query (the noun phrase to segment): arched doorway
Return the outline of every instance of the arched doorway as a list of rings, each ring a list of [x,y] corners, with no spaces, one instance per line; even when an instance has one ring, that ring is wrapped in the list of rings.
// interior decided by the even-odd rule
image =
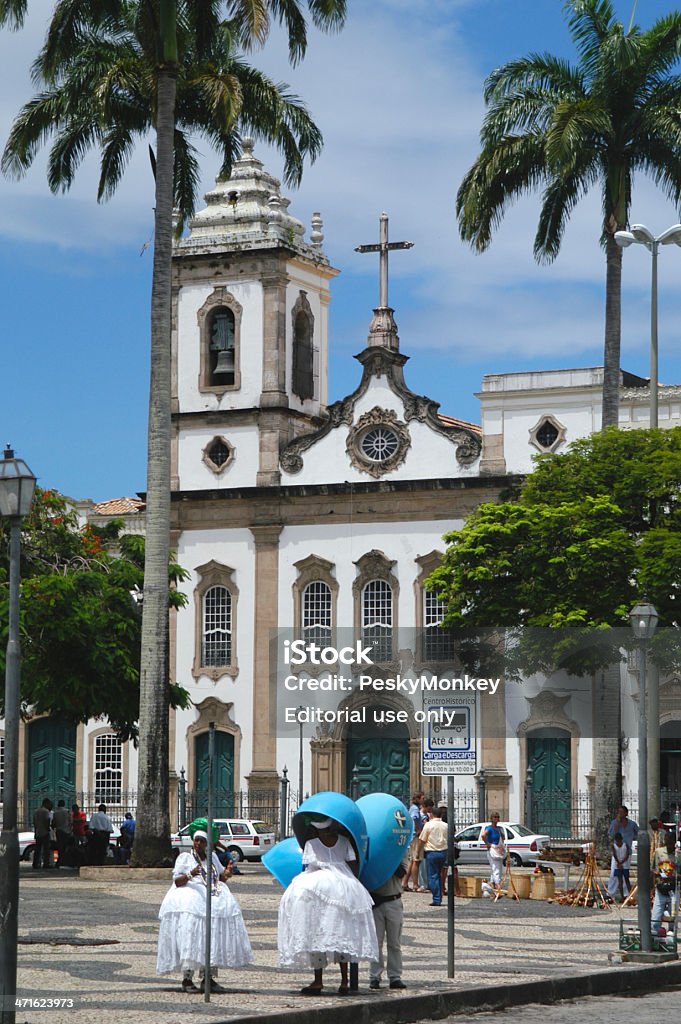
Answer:
[[[554,837],[571,835],[571,734],[565,730],[554,728],[540,728],[527,733],[527,764],[532,770],[532,826],[538,833],[546,833]]]
[[[216,730],[212,779],[213,799],[212,813],[214,818],[222,818],[234,815],[234,738],[232,734]],[[195,777],[194,816],[206,815],[208,804],[208,773],[209,761],[208,756],[209,732],[198,733],[195,739]]]
[[[383,708],[373,705],[371,722],[350,725],[346,735],[346,790],[350,793],[353,771],[356,766],[359,780],[359,796],[374,792],[389,793],[408,802],[410,783],[409,731],[406,723],[392,723],[382,726],[374,720],[380,718]]]
[[[63,798],[69,806],[75,798],[76,726],[57,718],[43,717],[29,723],[27,729],[27,783],[28,797],[25,810],[27,821],[32,822],[33,812],[47,796],[54,803]]]

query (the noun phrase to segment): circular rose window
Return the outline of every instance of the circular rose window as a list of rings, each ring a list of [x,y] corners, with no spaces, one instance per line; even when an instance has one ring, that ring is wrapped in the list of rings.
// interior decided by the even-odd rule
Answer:
[[[366,431],[360,441],[360,448],[363,455],[373,462],[384,462],[394,456],[399,449],[400,443],[398,436],[393,430],[383,425],[379,425]]]

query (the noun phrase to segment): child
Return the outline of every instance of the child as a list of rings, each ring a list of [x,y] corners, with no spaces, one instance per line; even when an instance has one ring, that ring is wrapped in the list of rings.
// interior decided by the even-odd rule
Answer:
[[[631,851],[620,832],[615,832],[611,854],[611,873],[608,885],[608,892],[611,897],[619,896],[620,903],[630,893],[630,876],[629,872],[631,861]]]
[[[314,972],[314,981],[300,991],[305,995],[317,995],[323,990],[323,971],[330,955],[340,967],[341,979],[339,994],[349,995],[348,962],[361,960],[378,961],[379,953],[371,897],[356,877],[350,865],[357,862],[356,853],[349,839],[340,832],[341,827],[329,817],[309,823],[317,835],[305,842],[303,854],[303,872],[295,877],[284,893],[279,910],[278,941],[280,964],[285,967],[310,966]]]

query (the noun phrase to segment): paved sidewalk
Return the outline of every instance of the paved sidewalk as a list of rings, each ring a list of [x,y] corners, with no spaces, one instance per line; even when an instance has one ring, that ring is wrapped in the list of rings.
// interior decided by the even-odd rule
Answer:
[[[19,921],[19,996],[28,999],[73,999],[74,1009],[18,1010],[16,1020],[54,1024],[101,1024],[103,1018],[124,1018],[131,1024],[212,1024],[270,1018],[331,1021],[412,1020],[424,1014],[414,1011],[414,996],[422,997],[431,1009],[452,1009],[453,992],[462,1009],[491,1003],[491,997],[510,992],[513,1003],[627,988],[631,977],[649,972],[653,987],[681,979],[678,963],[657,969],[608,964],[607,954],[617,948],[620,911],[573,908],[531,900],[492,902],[486,899],[456,899],[456,976],[447,978],[446,909],[429,907],[429,894],[405,894],[404,978],[408,991],[369,991],[366,965],[360,965],[360,992],[347,999],[337,995],[338,971],[334,966],[324,973],[329,992],[314,998],[300,996],[299,990],[312,976],[279,970],[275,944],[277,915],[282,890],[260,865],[244,865],[244,876],[234,878],[229,886],[240,902],[254,951],[256,966],[238,971],[220,971],[220,980],[230,991],[205,1003],[202,996],[183,994],[179,976],[156,977],[155,968],[158,908],[169,883],[165,881],[84,881],[71,871],[34,872],[22,864]],[[635,924],[636,910],[625,912],[627,924]]]

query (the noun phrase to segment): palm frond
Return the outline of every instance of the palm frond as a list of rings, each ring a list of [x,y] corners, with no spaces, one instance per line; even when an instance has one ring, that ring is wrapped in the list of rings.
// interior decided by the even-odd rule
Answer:
[[[179,221],[176,231],[176,236],[180,235],[185,224],[194,214],[200,183],[200,170],[195,148],[191,145],[185,133],[180,130],[176,129],[174,136],[174,205],[179,214]]]
[[[52,192],[66,191],[70,188],[77,170],[88,151],[101,140],[101,130],[98,124],[88,117],[71,119],[62,126],[51,148],[48,159],[47,176],[48,184]]]
[[[572,66],[569,62],[549,54],[532,53],[525,57],[514,59],[492,71],[486,79],[484,87],[484,99],[489,106],[506,97],[516,97],[528,90],[536,90],[559,97],[568,94],[585,95],[585,85],[580,69]]]
[[[558,173],[562,170],[568,176],[572,175],[576,166],[583,161],[585,154],[589,153],[591,160],[599,152],[605,151],[614,142],[615,132],[610,113],[594,98],[589,97],[578,101],[567,100],[557,105],[553,113],[553,117],[545,136],[547,162],[553,174]]]
[[[579,201],[598,180],[598,163],[593,160],[586,160],[583,166],[576,168],[572,174],[556,176],[552,178],[543,194],[541,211],[533,248],[534,255],[538,262],[550,264],[558,255],[566,227],[572,212]]]
[[[492,148],[483,150],[473,166],[466,175],[457,193],[456,207],[460,236],[480,253],[488,248],[494,231],[499,225],[508,206],[522,193],[540,188],[546,177],[547,171],[543,140],[540,135],[526,135],[521,137],[512,136],[500,141]]]
[[[603,43],[615,24],[612,0],[566,0],[564,8],[570,33],[581,58],[580,64],[587,73],[592,72],[598,60]]]
[[[117,125],[102,136],[102,150],[100,164],[100,176],[98,185],[97,196],[98,201],[106,200],[112,197],[118,186],[131,156],[134,143],[134,136],[130,130]]]
[[[23,25],[27,9],[27,0],[0,0],[0,26],[7,26],[12,30],[20,29]]]

